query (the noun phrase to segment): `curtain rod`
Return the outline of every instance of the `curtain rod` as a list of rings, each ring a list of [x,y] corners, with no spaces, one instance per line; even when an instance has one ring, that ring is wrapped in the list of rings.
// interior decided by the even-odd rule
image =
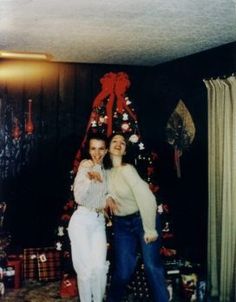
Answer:
[[[204,78],[203,81],[213,80],[220,79],[225,79],[232,76],[235,77],[236,77],[236,72],[234,72],[228,75],[217,76],[217,77]]]

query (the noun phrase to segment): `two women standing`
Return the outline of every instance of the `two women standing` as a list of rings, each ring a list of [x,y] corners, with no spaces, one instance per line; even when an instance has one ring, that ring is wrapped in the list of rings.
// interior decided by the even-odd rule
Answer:
[[[125,137],[121,134],[113,134],[108,147],[110,160],[108,164],[107,175],[103,169],[103,159],[107,152],[106,140],[93,136],[88,140],[89,160],[82,161],[75,179],[74,188],[75,201],[79,204],[78,208],[72,216],[69,225],[69,234],[71,242],[73,264],[77,274],[80,298],[80,302],[102,302],[105,291],[108,266],[106,259],[106,242],[104,216],[101,209],[107,208],[113,214],[114,238],[112,245],[114,252],[114,270],[107,300],[109,302],[121,302],[126,288],[135,269],[138,245],[141,249],[145,269],[154,302],[168,302],[168,295],[159,251],[160,243],[157,214],[157,209],[155,197],[150,190],[147,183],[142,180],[133,166],[123,161],[127,149]]]

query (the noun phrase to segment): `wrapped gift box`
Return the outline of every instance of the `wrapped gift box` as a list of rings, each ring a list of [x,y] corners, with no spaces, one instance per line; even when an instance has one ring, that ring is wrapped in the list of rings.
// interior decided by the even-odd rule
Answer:
[[[60,278],[60,252],[55,249],[55,247],[46,247],[42,248],[30,248],[24,249],[23,257],[24,263],[24,280],[30,280],[51,281],[56,280]]]
[[[39,248],[25,248],[23,252],[23,259],[24,275],[24,279],[27,280],[37,280],[38,278],[38,269],[37,258],[37,254],[43,249]]]
[[[49,250],[47,251],[41,251],[43,252],[37,254],[38,272],[39,280],[42,281],[50,281],[59,280],[61,276],[60,267],[60,252],[55,250]]]

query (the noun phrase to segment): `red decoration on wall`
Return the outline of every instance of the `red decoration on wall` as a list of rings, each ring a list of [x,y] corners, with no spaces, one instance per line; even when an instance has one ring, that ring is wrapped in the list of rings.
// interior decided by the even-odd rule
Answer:
[[[32,120],[32,101],[30,98],[28,101],[28,116],[25,126],[25,130],[27,134],[32,134],[34,129],[34,126]]]

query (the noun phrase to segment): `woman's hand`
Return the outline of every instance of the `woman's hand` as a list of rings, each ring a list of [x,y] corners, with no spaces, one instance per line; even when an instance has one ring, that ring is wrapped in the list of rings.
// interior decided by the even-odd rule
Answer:
[[[102,182],[102,178],[101,174],[97,171],[89,171],[87,174],[87,175],[89,179],[94,181],[95,182]],[[82,161],[81,162],[79,167],[86,168],[90,168],[94,167],[94,162],[91,160],[86,159]]]
[[[87,173],[88,176],[90,180],[93,180],[95,182],[102,182],[102,177],[100,173],[96,171],[91,171]]]
[[[112,215],[118,212],[119,212],[119,203],[113,199],[113,198],[109,196],[106,200],[106,203],[105,210],[111,214],[109,215]]]
[[[158,237],[158,235],[151,236],[149,235],[144,235],[144,240],[146,244],[156,241]]]

